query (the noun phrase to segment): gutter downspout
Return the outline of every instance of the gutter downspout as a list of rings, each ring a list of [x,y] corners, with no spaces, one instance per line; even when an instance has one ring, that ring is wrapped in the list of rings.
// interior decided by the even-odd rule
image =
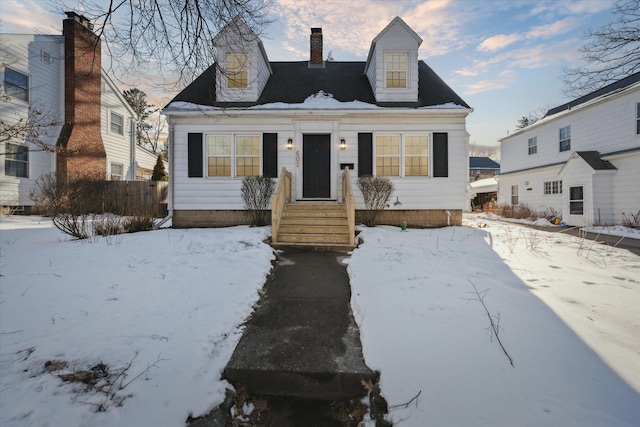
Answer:
[[[136,158],[135,154],[136,148],[136,122],[135,118],[131,117],[130,120],[130,171],[129,173],[131,182],[136,180]]]
[[[170,116],[167,116],[166,118],[168,126],[168,137],[167,141],[168,147],[168,164],[169,166],[168,193],[167,197],[168,201],[168,215],[164,218],[157,224],[153,228],[157,229],[163,225],[167,222],[172,219],[173,215],[173,205],[174,207],[173,198],[174,193],[173,189],[174,183],[173,179],[174,175],[174,163],[172,158],[174,151],[174,133],[173,124],[171,123]]]

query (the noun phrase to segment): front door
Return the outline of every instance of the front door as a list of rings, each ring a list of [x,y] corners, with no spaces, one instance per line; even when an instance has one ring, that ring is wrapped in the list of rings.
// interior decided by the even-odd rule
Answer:
[[[330,135],[326,134],[320,135],[310,135],[304,134],[303,139],[303,198],[330,198],[331,191],[330,186],[331,181],[330,176]]]

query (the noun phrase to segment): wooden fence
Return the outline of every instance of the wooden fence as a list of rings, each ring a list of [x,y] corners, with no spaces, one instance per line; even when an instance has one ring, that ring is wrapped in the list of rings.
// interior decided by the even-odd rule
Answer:
[[[107,181],[104,192],[103,199],[106,210],[116,213],[126,215],[139,214],[143,213],[152,214],[157,217],[164,217],[167,213],[166,208],[168,189],[168,182],[160,181]]]

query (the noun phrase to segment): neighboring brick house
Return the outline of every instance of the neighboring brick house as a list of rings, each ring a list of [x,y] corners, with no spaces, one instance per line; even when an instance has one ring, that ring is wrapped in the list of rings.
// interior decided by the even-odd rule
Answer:
[[[494,176],[500,173],[500,164],[488,157],[483,157],[469,156],[469,180],[472,181],[480,179],[489,178]]]
[[[501,140],[501,173],[498,178],[498,203],[525,204],[537,211],[551,211],[561,216],[566,223],[574,226],[597,224],[607,225],[624,223],[625,219],[640,212],[640,96],[640,73],[635,73],[603,88],[549,110],[545,116],[535,123]]]
[[[36,180],[44,174],[55,172],[60,180],[72,179],[79,176],[90,175],[112,180],[136,180],[136,168],[152,169],[155,161],[140,153],[141,148],[136,146],[134,130],[136,115],[124,99],[118,89],[101,67],[101,44],[88,19],[73,12],[67,12],[67,18],[63,22],[63,35],[17,34],[0,34],[0,80],[4,97],[1,102],[0,119],[5,123],[13,123],[36,112],[46,115],[47,123],[61,123],[46,129],[38,139],[50,147],[57,147],[56,153],[41,150],[23,136],[0,142],[0,206],[12,210],[30,211],[33,206],[29,194]]]
[[[463,210],[468,207],[468,138],[465,119],[473,110],[423,61],[418,59],[418,49],[422,40],[401,18],[396,17],[374,38],[366,61],[323,61],[321,28],[311,28],[309,61],[270,62],[260,39],[240,21],[226,28],[215,38],[217,60],[163,109],[170,122],[170,192],[169,205],[175,227],[230,225],[246,222],[240,184],[245,175],[265,175],[283,180],[283,170],[290,188],[287,207],[309,206],[317,211],[331,204],[343,206],[345,184],[344,169],[350,168],[353,183],[361,175],[387,176],[396,187],[391,200],[380,221],[398,225],[404,220],[410,225],[432,227],[461,223]],[[356,217],[365,209],[362,196],[354,184]]]

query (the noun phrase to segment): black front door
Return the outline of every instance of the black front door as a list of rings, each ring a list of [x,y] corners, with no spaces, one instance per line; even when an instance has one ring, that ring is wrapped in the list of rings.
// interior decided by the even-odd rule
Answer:
[[[330,198],[330,135],[303,135],[303,198]]]

